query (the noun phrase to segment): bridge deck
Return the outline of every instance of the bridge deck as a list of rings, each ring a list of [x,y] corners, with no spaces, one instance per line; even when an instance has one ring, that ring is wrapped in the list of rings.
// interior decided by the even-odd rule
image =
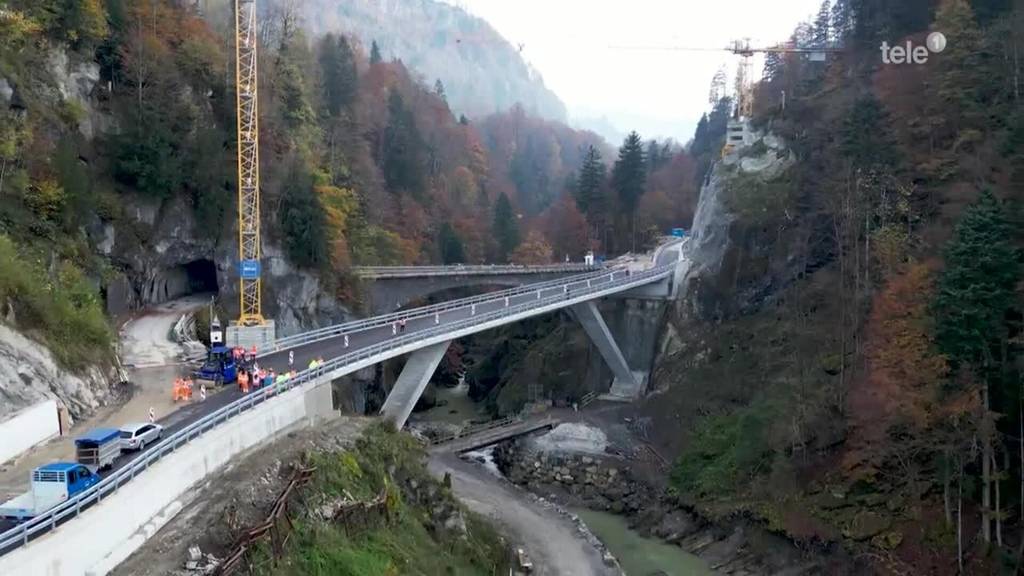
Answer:
[[[463,433],[435,441],[432,450],[437,451],[460,453],[493,445],[503,441],[547,429],[552,429],[561,423],[560,419],[553,416],[547,415],[542,417],[523,420],[513,419],[507,419],[496,425],[486,425],[481,428],[467,430]]]
[[[407,311],[403,329],[388,316],[384,323],[373,319],[359,323],[359,329],[348,331],[342,326],[316,331],[316,338],[305,339],[290,349],[284,348],[260,355],[258,363],[281,372],[294,369],[298,376],[286,384],[286,388],[345,374],[365,366],[450,339],[579,303],[626,291],[634,287],[663,280],[672,275],[664,258],[656,258],[655,262],[663,267],[636,274],[622,270],[583,274],[554,283],[544,283],[536,290],[520,289],[507,296],[478,297],[455,302],[429,313]],[[213,425],[211,418],[228,419],[242,412],[242,404],[249,406],[262,391],[245,397],[233,386],[199,403],[193,403],[159,421],[165,425],[164,440],[159,445],[121,457],[99,485],[18,527],[0,524],[0,555],[41,535],[55,525],[76,516],[82,501],[97,502],[100,493],[109,494],[122,485],[122,478],[130,479],[147,468],[151,460],[149,453],[167,446],[181,447]],[[492,444],[506,438],[551,426],[550,422],[525,422],[521,427],[497,430],[478,437],[464,439],[465,443],[477,447]],[[305,370],[314,358],[326,359],[326,364],[316,370]]]

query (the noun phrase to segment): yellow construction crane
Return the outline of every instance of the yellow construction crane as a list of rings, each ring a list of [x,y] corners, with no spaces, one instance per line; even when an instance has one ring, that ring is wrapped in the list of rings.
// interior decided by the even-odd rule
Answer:
[[[736,91],[737,95],[736,114],[737,119],[747,119],[752,116],[753,108],[753,89],[754,83],[752,75],[752,57],[756,54],[806,54],[811,61],[825,61],[828,53],[838,51],[833,48],[799,48],[790,43],[767,47],[752,48],[749,38],[735,41],[726,49],[742,58],[738,67],[736,79]]]
[[[256,0],[235,0],[236,36],[236,92],[237,114],[238,194],[240,313],[238,321],[239,326],[262,326],[267,323],[262,314],[261,292],[260,192],[259,159],[257,29]]]
[[[751,47],[751,39],[746,39],[733,41],[730,45],[724,48],[691,47],[664,45],[634,46],[618,46],[614,48],[630,50],[650,50],[700,52],[730,52],[741,57],[736,76],[736,119],[751,118],[753,106],[753,92],[754,80],[752,74],[752,57],[757,53],[796,54],[803,54],[808,56],[811,61],[825,61],[827,54],[840,51],[834,47],[816,48],[801,48],[789,43],[766,47]]]

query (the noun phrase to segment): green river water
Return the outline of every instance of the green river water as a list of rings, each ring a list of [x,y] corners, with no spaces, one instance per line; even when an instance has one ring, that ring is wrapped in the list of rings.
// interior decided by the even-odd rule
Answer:
[[[628,576],[649,576],[653,574],[663,574],[669,576],[702,576],[714,574],[703,561],[678,547],[664,543],[656,539],[646,538],[629,529],[624,518],[613,514],[583,509],[574,509],[591,531],[602,540],[619,562]],[[437,387],[438,400],[445,400],[447,404],[415,415],[416,419],[462,424],[474,418],[484,417],[485,412],[468,397],[466,383],[453,388]]]
[[[667,544],[651,538],[644,538],[634,531],[629,529],[624,518],[608,513],[582,509],[572,509],[595,535],[602,540],[611,552],[619,561],[627,576],[649,576],[653,574],[664,574],[670,576],[701,576],[714,574],[703,561],[676,546]]]

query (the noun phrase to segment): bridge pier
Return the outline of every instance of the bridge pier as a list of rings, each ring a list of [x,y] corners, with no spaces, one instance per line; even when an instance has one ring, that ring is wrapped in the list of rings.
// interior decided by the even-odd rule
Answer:
[[[613,385],[613,389],[633,392],[633,396],[639,395],[640,387],[643,382],[643,375],[632,372],[622,352],[611,333],[594,301],[588,301],[571,307],[574,316],[580,323],[590,339],[595,345],[606,363],[611,369],[615,377]]]
[[[411,354],[381,410],[381,414],[384,418],[392,421],[397,429],[401,429],[404,425],[452,341],[447,341],[415,351]]]

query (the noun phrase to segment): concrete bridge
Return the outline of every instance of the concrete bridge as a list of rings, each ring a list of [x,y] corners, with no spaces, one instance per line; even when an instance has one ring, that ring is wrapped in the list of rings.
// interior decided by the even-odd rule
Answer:
[[[603,269],[320,329],[276,341],[274,349],[259,355],[259,364],[287,372],[291,355],[298,374],[283,385],[243,395],[231,388],[169,416],[163,441],[139,453],[128,455],[97,485],[24,524],[0,526],[0,574],[44,574],[51,576],[104,574],[118,564],[180,510],[193,485],[250,449],[298,427],[340,416],[333,408],[331,381],[395,357],[409,357],[380,413],[401,428],[451,342],[461,337],[563,309],[568,310],[578,319],[622,387],[638,389],[637,380],[594,303],[608,297],[668,298],[675,292],[685,261],[677,243],[660,247],[645,269],[622,267]],[[302,370],[314,357],[327,360],[315,368]]]
[[[363,281],[364,293],[368,300],[369,308],[373,314],[382,314],[398,310],[412,303],[423,300],[432,295],[456,288],[495,287],[512,287],[554,280],[574,275],[601,270],[602,266],[577,263],[534,266],[502,265],[401,266],[381,267],[355,267],[352,272]]]

